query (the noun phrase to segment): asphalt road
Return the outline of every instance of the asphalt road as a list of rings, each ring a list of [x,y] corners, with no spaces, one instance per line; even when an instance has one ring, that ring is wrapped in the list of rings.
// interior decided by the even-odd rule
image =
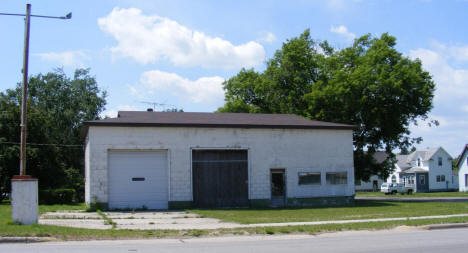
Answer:
[[[332,252],[336,253],[345,252],[376,252],[380,253],[393,252],[414,252],[435,253],[448,252],[452,253],[461,252],[468,252],[468,229],[430,230],[404,230],[347,232],[324,234],[316,236],[308,236],[300,235],[249,237],[251,236],[190,239],[184,240],[170,239],[148,240],[132,240],[66,242],[19,244],[0,244],[0,252],[13,252],[17,253],[28,252],[50,253],[75,252],[97,252],[101,253],[114,252],[199,252],[205,253],[218,252],[270,252]]]

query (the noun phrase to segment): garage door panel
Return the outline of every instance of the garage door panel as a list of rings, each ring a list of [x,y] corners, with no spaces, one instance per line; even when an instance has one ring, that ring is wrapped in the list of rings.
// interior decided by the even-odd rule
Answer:
[[[109,151],[109,204],[110,208],[140,208],[144,206],[151,209],[167,209],[167,151]]]
[[[247,181],[248,173],[247,150],[194,150],[192,154],[193,185],[194,201],[195,206],[204,208],[221,207],[243,207],[248,206],[248,186]]]

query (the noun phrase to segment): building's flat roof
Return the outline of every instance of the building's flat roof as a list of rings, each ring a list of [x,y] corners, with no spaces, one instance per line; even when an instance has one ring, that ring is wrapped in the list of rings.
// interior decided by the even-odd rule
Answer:
[[[333,129],[352,130],[356,127],[352,125],[311,120],[292,114],[260,114],[238,113],[213,113],[191,112],[159,112],[137,111],[118,111],[118,118],[109,118],[100,120],[88,121],[84,123],[85,127],[94,126],[122,126],[145,127],[203,127],[226,128],[269,128],[292,129]]]

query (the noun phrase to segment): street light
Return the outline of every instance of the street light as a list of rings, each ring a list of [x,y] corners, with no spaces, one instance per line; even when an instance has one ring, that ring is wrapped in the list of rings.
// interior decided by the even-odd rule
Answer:
[[[37,179],[34,179],[26,175],[26,141],[27,109],[28,74],[29,43],[30,31],[30,17],[61,19],[71,19],[73,13],[69,13],[65,16],[55,16],[31,15],[31,4],[26,4],[26,14],[0,13],[0,15],[15,16],[25,16],[25,22],[24,44],[23,67],[22,71],[23,75],[22,97],[21,120],[21,137],[20,160],[20,172],[19,176],[13,176],[12,180],[11,199],[12,220],[20,223],[26,225],[37,223],[38,219],[38,184]]]
[[[48,18],[57,19],[72,19],[72,14],[71,12],[64,16],[56,16],[34,15],[31,14],[31,4],[26,4],[26,14],[0,13],[0,15],[17,16],[25,16],[25,25],[24,46],[23,69],[22,68],[23,76],[22,99],[21,122],[21,138],[20,161],[20,176],[26,176],[26,144],[27,106],[27,100],[28,78],[28,68],[29,48],[30,26],[30,17]]]

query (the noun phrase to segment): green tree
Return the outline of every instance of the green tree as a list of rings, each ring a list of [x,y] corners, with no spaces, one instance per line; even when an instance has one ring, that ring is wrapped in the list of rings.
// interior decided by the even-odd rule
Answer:
[[[352,124],[358,128],[354,131],[354,153],[356,178],[366,180],[373,174],[385,177],[389,174],[394,157],[390,152],[396,148],[406,148],[415,143],[420,142],[422,138],[410,138],[409,124],[417,124],[418,119],[427,120],[429,112],[432,108],[432,102],[435,85],[429,73],[423,70],[421,62],[404,56],[395,49],[396,39],[385,33],[377,38],[370,35],[365,35],[355,40],[352,46],[337,51],[326,42],[318,43],[310,38],[309,29],[302,34],[286,42],[267,63],[267,69],[262,72],[242,69],[237,75],[224,82],[226,104],[217,111],[222,112],[279,113],[291,113],[312,119]],[[383,164],[377,164],[372,155],[379,150],[387,151],[390,156]],[[437,124],[437,121],[429,121],[430,124]]]
[[[83,187],[83,140],[80,135],[83,122],[89,120],[96,120],[104,109],[106,93],[99,89],[94,77],[90,76],[89,69],[79,69],[75,71],[73,79],[66,76],[61,68],[44,75],[40,74],[30,78],[29,82],[28,105],[28,126],[27,142],[31,144],[27,145],[27,174],[39,179],[39,189],[74,188],[82,198]],[[19,149],[20,131],[19,124],[20,120],[21,84],[15,89],[8,89],[0,94],[0,194],[10,191],[10,180],[13,175],[18,174],[19,168]]]

